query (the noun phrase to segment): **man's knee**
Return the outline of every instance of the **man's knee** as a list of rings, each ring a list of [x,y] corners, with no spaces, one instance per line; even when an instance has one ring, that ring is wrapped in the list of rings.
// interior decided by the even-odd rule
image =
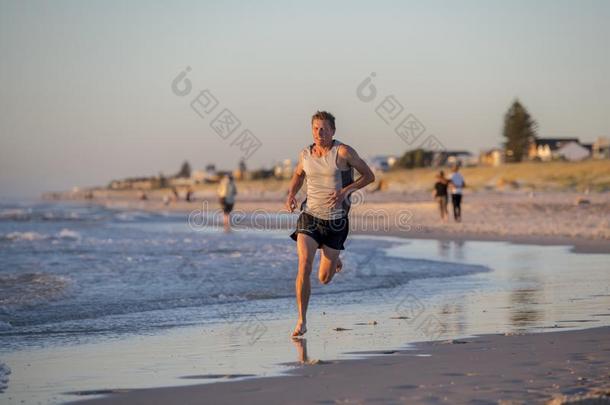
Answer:
[[[312,270],[313,260],[303,259],[299,259],[298,271],[298,275],[301,276],[308,276],[310,275]]]

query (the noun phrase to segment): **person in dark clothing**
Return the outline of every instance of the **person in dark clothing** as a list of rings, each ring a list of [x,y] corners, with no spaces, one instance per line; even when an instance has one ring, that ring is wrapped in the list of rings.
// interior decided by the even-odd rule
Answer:
[[[434,185],[433,197],[434,197],[438,204],[441,218],[443,221],[447,221],[448,215],[448,190],[448,181],[445,177],[443,171],[440,171],[436,177],[436,182]]]
[[[456,222],[461,222],[461,206],[463,190],[466,186],[463,175],[459,172],[460,164],[456,164],[452,170],[453,172],[449,180],[451,187],[451,192],[454,218]]]

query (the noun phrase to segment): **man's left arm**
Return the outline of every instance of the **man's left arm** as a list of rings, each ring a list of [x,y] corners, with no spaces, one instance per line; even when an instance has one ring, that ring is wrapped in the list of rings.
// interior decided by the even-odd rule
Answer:
[[[360,189],[375,181],[375,175],[366,163],[357,153],[354,149],[347,145],[341,145],[338,151],[339,157],[345,160],[348,165],[356,169],[361,175],[356,181],[348,185],[341,190],[335,193],[331,196],[331,200],[335,203],[335,206],[339,206],[345,198],[355,191]]]

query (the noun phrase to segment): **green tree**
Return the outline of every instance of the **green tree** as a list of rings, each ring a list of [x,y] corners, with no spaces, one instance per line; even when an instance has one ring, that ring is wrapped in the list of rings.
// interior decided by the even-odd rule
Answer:
[[[191,174],[191,168],[189,163],[187,162],[189,161],[185,161],[182,165],[180,170],[178,173],[175,177],[180,178],[190,178]]]
[[[162,172],[160,172],[158,178],[158,188],[166,188],[168,185],[167,179],[166,178]]]
[[[537,125],[524,106],[516,99],[504,116],[504,124],[503,135],[506,139],[504,144],[505,148],[506,160],[510,162],[521,162],[527,155],[531,143],[535,141]]]
[[[398,166],[402,167],[409,168],[427,167],[431,165],[434,155],[433,151],[426,151],[422,149],[416,149],[414,150],[410,150],[405,152],[398,162]]]

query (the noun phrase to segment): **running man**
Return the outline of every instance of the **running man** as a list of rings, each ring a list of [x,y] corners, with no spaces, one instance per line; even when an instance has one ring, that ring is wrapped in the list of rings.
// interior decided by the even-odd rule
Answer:
[[[368,165],[361,159],[353,148],[333,139],[335,132],[335,117],[327,111],[318,111],[311,119],[313,143],[301,151],[297,165],[291,181],[285,206],[291,213],[297,208],[296,194],[307,179],[307,190],[306,197],[301,206],[302,212],[298,219],[296,229],[291,236],[296,242],[299,262],[295,286],[299,318],[292,336],[297,337],[306,334],[306,314],[311,291],[310,278],[314,258],[317,250],[321,250],[318,278],[322,284],[328,284],[336,273],[341,271],[342,265],[339,255],[349,232],[348,213],[350,206],[350,194],[373,182],[375,177]],[[355,182],[353,178],[353,168],[362,175]]]

